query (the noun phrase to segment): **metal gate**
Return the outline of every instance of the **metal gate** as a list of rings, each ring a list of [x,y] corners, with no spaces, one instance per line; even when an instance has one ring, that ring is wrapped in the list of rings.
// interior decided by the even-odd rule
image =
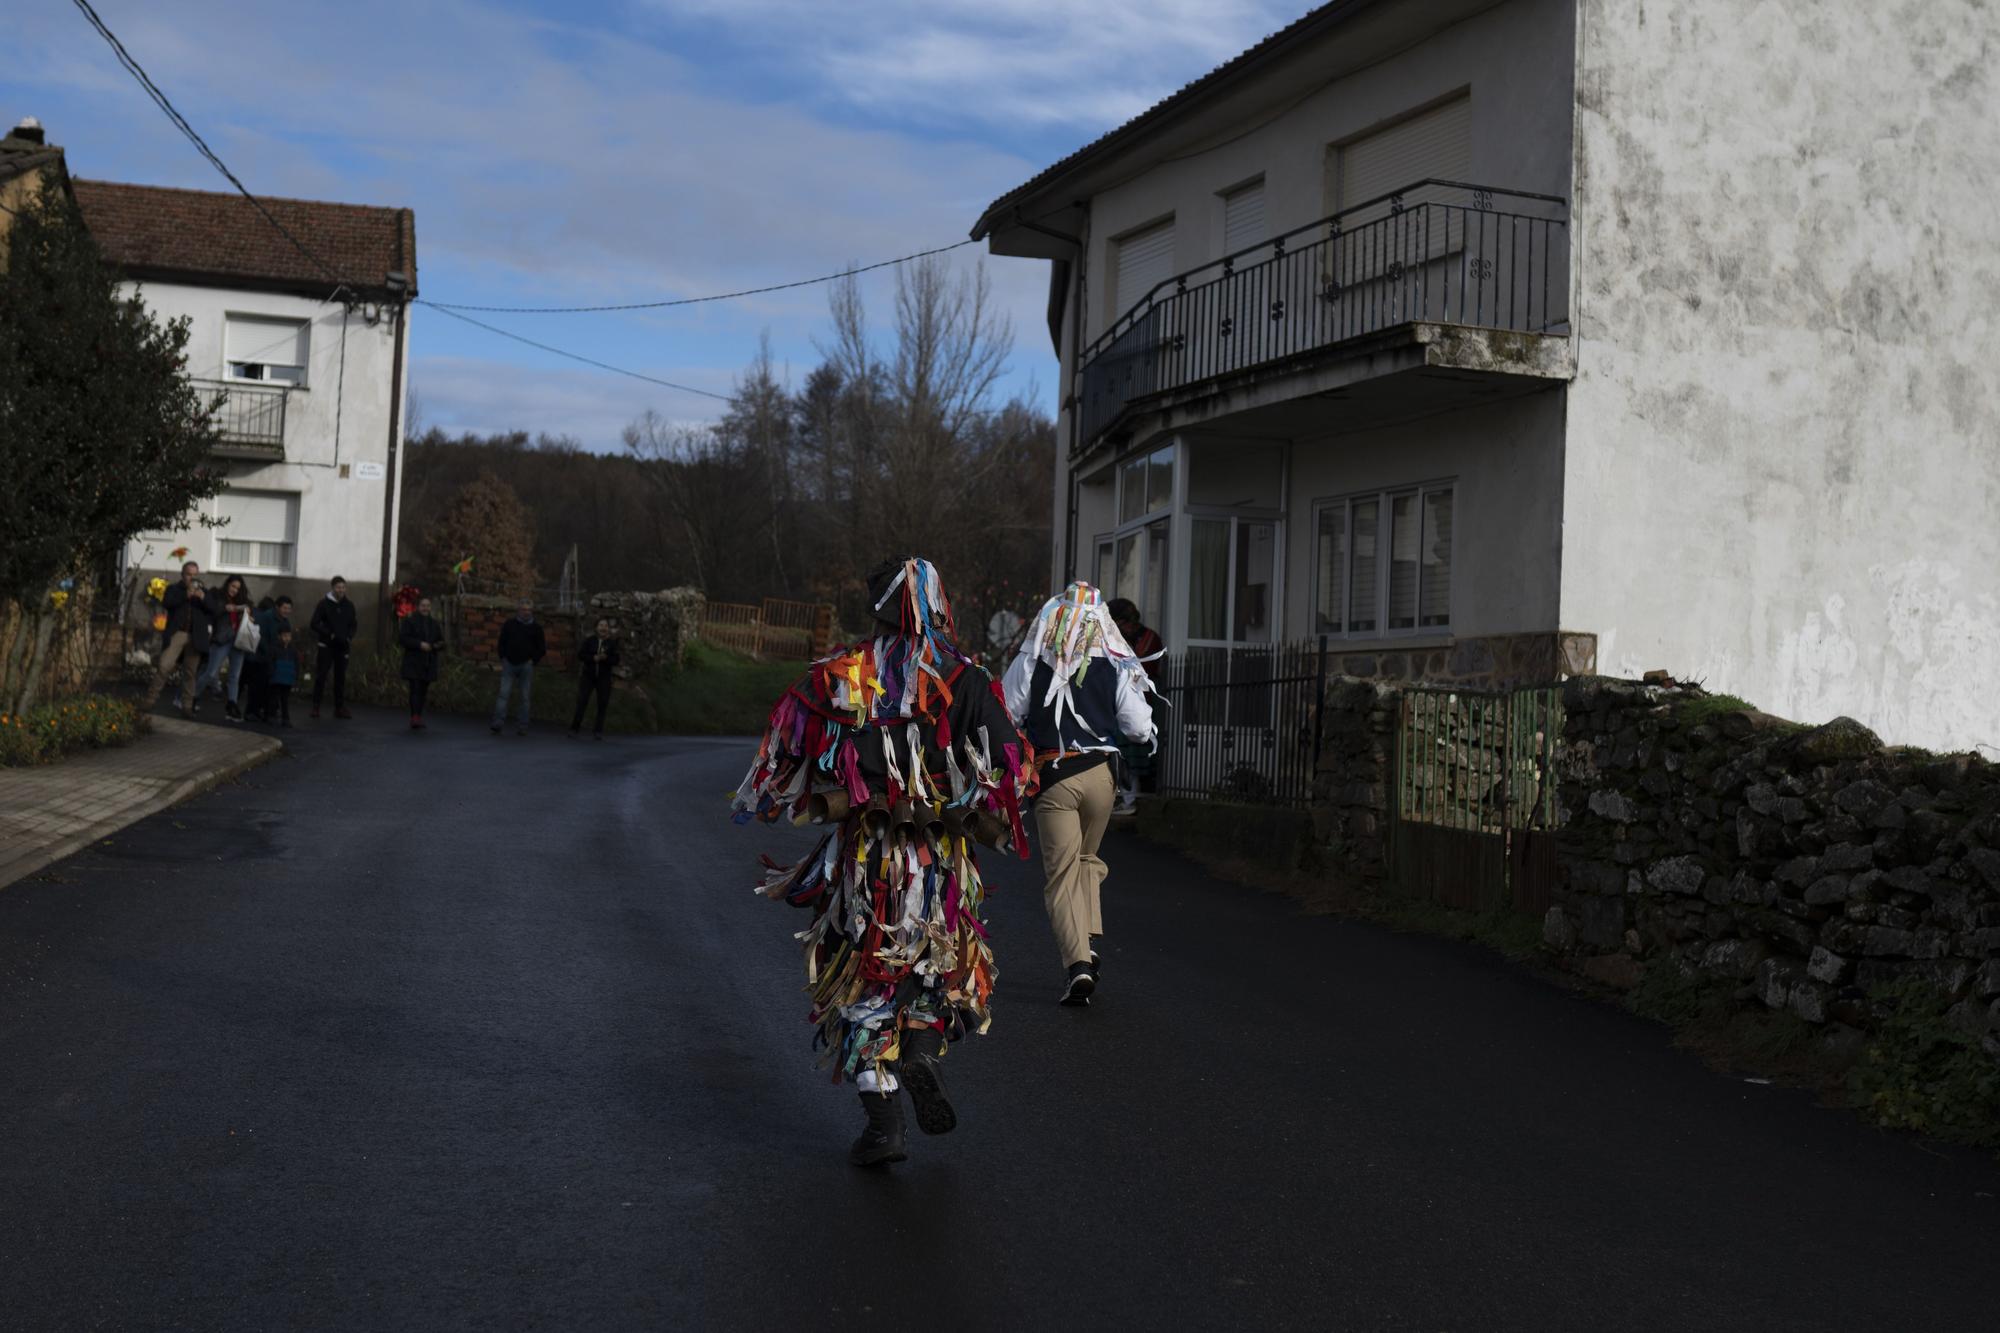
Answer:
[[[1421,686],[1406,691],[1401,702],[1389,844],[1389,883],[1396,892],[1455,908],[1486,911],[1507,907],[1539,915],[1552,903],[1556,866],[1554,832],[1554,760],[1562,729],[1560,694],[1554,687],[1489,693]]]
[[[1310,804],[1320,748],[1322,703],[1325,693],[1325,638],[1312,642],[1219,652],[1199,648],[1165,659],[1161,688],[1166,707],[1155,711],[1161,725],[1156,762],[1157,788],[1164,796],[1280,805],[1303,809]]]

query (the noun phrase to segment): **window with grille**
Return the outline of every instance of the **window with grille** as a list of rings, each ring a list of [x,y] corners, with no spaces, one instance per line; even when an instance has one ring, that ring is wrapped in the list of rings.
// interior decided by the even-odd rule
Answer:
[[[291,574],[296,572],[296,541],[299,497],[292,493],[231,490],[217,498],[217,516],[228,521],[218,531],[217,567],[225,570],[249,573]]]
[[[1314,606],[1316,632],[1335,636],[1372,637],[1449,629],[1453,559],[1455,484],[1440,482],[1322,501],[1315,506]]]

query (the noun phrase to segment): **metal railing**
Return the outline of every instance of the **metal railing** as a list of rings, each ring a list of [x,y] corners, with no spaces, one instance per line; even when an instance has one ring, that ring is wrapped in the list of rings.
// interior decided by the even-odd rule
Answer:
[[[704,605],[700,636],[715,645],[761,659],[807,661],[823,656],[831,646],[833,611],[832,605],[766,598],[758,605],[709,602]]]
[[[1227,650],[1198,648],[1165,658],[1159,687],[1167,706],[1158,710],[1159,738],[1155,762],[1160,794],[1201,799],[1275,804],[1297,808],[1309,806],[1320,751],[1322,702],[1325,691],[1325,638],[1316,642]]]
[[[1087,449],[1137,399],[1305,354],[1402,324],[1421,322],[1536,333],[1567,329],[1567,202],[1562,198],[1428,178],[1163,281],[1125,312],[1079,356],[1081,445]]]
[[[223,445],[233,450],[282,456],[285,440],[285,423],[289,391],[287,387],[258,385],[232,381],[196,380],[197,390],[210,399],[219,398],[215,420]]]

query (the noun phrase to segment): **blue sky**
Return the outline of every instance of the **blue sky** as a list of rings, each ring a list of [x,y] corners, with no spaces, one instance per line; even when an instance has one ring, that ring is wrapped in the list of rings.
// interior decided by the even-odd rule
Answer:
[[[352,0],[248,9],[216,0],[93,0],[105,21],[254,192],[415,208],[422,294],[433,300],[492,305],[602,303],[690,296],[791,280],[959,240],[992,198],[1304,11],[1298,0],[1094,0],[1089,4],[940,0],[619,0],[592,6],[470,0]],[[0,87],[0,117],[39,116],[78,176],[209,189],[228,187],[157,112],[69,2],[26,0],[8,19],[19,48]],[[413,387],[420,423],[457,431],[517,428],[574,435],[593,448],[616,448],[620,427],[649,407],[677,420],[710,420],[719,404],[565,362],[420,309],[413,323]],[[644,314],[481,316],[530,337],[679,383],[726,392],[765,332],[794,381],[812,366],[825,324],[825,289],[811,288],[720,305]],[[1017,343],[1006,388],[1052,403],[1056,372],[1041,320],[1047,270],[1040,262],[986,258],[969,247],[954,262],[985,265]],[[875,326],[888,322],[892,277],[863,279]]]

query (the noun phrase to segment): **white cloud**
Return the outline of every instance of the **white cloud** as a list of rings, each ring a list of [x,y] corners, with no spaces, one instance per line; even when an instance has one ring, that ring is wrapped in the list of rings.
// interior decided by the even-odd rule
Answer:
[[[853,105],[921,112],[957,124],[1062,126],[1086,131],[1086,138],[1113,127],[1306,12],[1303,4],[1250,0],[1097,0],[1085,5],[1042,0],[877,0],[865,5],[827,4],[820,0],[656,0],[656,8],[678,17],[698,16],[782,58],[797,60]]]

